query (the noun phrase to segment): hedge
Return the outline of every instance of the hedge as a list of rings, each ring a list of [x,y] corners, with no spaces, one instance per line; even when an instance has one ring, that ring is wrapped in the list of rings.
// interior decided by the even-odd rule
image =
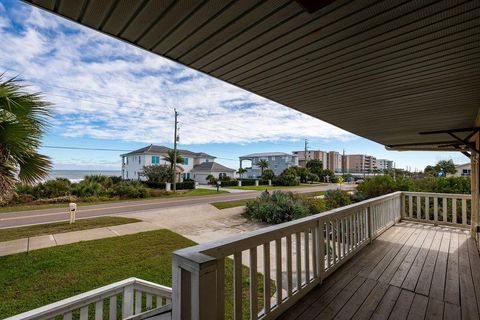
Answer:
[[[195,182],[193,181],[183,181],[185,182],[180,182],[176,183],[176,189],[178,190],[195,189]],[[162,183],[150,182],[144,182],[147,186],[151,188],[164,189],[166,188],[166,183],[160,182]]]

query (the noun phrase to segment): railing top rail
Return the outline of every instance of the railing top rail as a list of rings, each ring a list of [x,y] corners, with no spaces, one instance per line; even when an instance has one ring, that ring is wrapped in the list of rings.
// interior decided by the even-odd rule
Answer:
[[[471,198],[471,194],[463,194],[443,193],[438,193],[424,192],[420,192],[404,191],[403,194],[409,196],[407,195],[417,196],[415,195],[428,196],[440,198],[446,197],[447,198],[465,198],[469,199]]]
[[[400,196],[403,192],[396,192],[367,200],[314,215],[296,220],[233,236],[216,241],[178,250],[173,253],[176,255],[193,261],[204,262],[204,257],[202,254],[217,258],[227,256],[233,253],[232,251],[239,252],[258,245],[264,243],[274,240],[283,236],[303,230],[311,224],[321,220],[327,221],[328,219],[343,215],[349,212],[360,210]]]
[[[79,307],[79,303],[86,302],[96,298],[104,296],[110,293],[117,292],[123,288],[132,285],[138,285],[158,289],[159,291],[163,291],[171,295],[172,289],[155,283],[133,277],[132,277],[105,286],[58,301],[32,310],[7,318],[4,320],[22,320],[42,318],[51,317],[55,315],[71,311],[76,309]]]

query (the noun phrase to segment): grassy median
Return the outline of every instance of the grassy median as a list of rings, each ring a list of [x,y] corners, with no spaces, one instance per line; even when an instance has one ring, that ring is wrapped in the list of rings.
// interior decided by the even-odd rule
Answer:
[[[194,245],[194,242],[166,229],[124,236],[76,243],[7,256],[0,257],[0,319],[20,313],[115,282],[131,277],[136,277],[171,287],[171,253],[178,249]],[[226,288],[226,308],[227,314],[231,314],[232,308],[232,294],[233,264],[231,260],[227,260],[225,274]],[[248,308],[247,304],[249,292],[248,268],[244,267],[243,274],[244,318],[248,318]],[[263,292],[262,277],[258,275],[258,287],[259,305],[263,305],[262,292]]]
[[[80,219],[71,225],[69,222],[60,222],[28,226],[3,229],[0,229],[0,242],[37,236],[54,234],[75,231],[104,227],[140,222],[141,220],[132,218],[116,217],[101,217],[97,218]]]

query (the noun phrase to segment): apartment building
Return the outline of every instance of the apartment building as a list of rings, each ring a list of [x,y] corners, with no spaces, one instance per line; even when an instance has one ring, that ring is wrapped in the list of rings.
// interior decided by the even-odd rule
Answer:
[[[335,172],[342,172],[342,162],[343,164],[342,158],[342,154],[341,154],[338,152],[334,151],[330,151],[329,153],[328,151],[328,161],[327,168],[332,171]]]
[[[393,162],[392,160],[384,159],[377,159],[377,167],[378,169],[383,171],[384,170],[389,170],[393,169]]]
[[[348,172],[371,172],[377,168],[377,159],[372,156],[361,154],[355,154],[351,155],[345,155],[346,158],[344,162],[346,164],[345,171]]]
[[[308,150],[306,154],[305,151],[296,151],[292,152],[294,155],[298,157],[298,161],[299,165],[300,166],[304,167],[308,161],[313,160],[317,160],[321,161],[323,165],[323,169],[327,169],[328,159],[328,152],[323,151],[319,150]]]
[[[295,154],[291,154],[280,152],[269,152],[265,153],[256,153],[243,156],[240,157],[240,169],[245,167],[243,163],[244,161],[248,161],[251,165],[247,170],[246,177],[251,178],[257,178],[261,176],[261,169],[257,164],[262,160],[267,161],[268,165],[268,169],[272,170],[275,175],[279,175],[286,169],[292,166],[299,166],[298,158]]]

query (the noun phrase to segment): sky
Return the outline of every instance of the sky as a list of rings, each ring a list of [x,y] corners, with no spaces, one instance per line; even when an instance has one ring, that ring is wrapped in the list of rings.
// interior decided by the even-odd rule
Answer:
[[[249,153],[275,151],[288,152],[303,150],[305,138],[311,150],[337,151],[349,154],[362,153],[393,160],[397,168],[421,169],[442,159],[452,159],[457,163],[464,163],[469,160],[460,153],[444,152],[406,152],[388,151],[381,145],[350,133],[324,122],[231,85],[162,57],[158,56],[16,0],[0,0],[0,71],[4,79],[15,77],[20,78],[30,91],[41,92],[44,99],[52,104],[51,125],[43,140],[42,152],[52,158],[54,169],[103,170],[121,170],[120,154],[151,144],[173,146],[174,108],[179,112],[179,148],[205,152],[218,157],[216,161],[232,168],[239,168],[238,157]],[[56,149],[55,146],[100,149],[110,149],[115,151]]]

